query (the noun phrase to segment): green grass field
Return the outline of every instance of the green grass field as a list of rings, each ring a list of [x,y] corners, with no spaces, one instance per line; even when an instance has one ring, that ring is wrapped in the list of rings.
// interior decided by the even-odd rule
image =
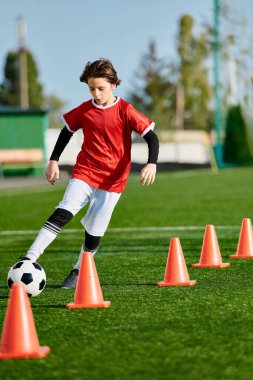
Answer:
[[[39,261],[47,273],[47,287],[40,296],[30,299],[40,344],[50,346],[51,352],[46,358],[42,359],[0,361],[0,379],[39,380],[45,379],[116,380],[224,380],[248,380],[253,378],[253,260],[229,260],[228,255],[236,252],[241,222],[244,217],[253,217],[253,168],[222,171],[217,174],[205,171],[159,174],[153,187],[140,187],[138,176],[131,176],[127,188],[115,210],[108,230],[95,257],[95,261],[104,297],[112,303],[108,309],[94,309],[66,310],[66,304],[73,301],[74,291],[60,289],[59,285],[76,260],[83,237],[83,232],[80,220],[84,212],[80,212],[48,249]],[[26,251],[44,222],[62,197],[66,184],[59,184],[53,188],[48,185],[22,189],[0,190],[0,259],[1,263],[0,326],[2,330],[9,291],[6,284],[7,269]],[[169,245],[170,237],[179,237],[181,242],[190,277],[197,280],[197,286],[165,288],[156,287],[156,283],[163,280]],[[214,224],[224,262],[231,262],[231,267],[223,269],[193,269],[190,265],[199,261],[204,231],[206,224]]]

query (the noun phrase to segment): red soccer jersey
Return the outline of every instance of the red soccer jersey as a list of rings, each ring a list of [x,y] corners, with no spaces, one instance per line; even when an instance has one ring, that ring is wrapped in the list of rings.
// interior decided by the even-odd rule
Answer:
[[[87,101],[62,116],[64,123],[70,132],[75,132],[82,127],[84,138],[81,150],[77,157],[76,164],[74,165],[72,178],[76,178],[84,181],[93,187],[109,191],[118,192],[122,192],[125,188],[130,169],[131,161],[131,134],[133,130],[143,137],[149,130],[154,129],[154,123],[149,119],[138,111],[130,104],[118,97],[115,103],[104,107],[96,104],[94,99]]]

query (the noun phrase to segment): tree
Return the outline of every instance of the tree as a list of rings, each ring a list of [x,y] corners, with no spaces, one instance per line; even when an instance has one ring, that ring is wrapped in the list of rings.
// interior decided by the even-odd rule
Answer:
[[[227,0],[220,0],[218,9],[219,29],[219,37],[220,73],[220,94],[221,102],[220,106],[222,111],[223,117],[220,124],[221,135],[225,135],[224,146],[224,159],[228,162],[235,162],[239,163],[243,150],[246,157],[245,148],[247,151],[249,144],[252,152],[253,130],[252,116],[253,88],[252,63],[253,54],[252,43],[252,33],[249,29],[249,18],[244,7],[240,7],[240,4],[236,4]],[[212,45],[214,33],[213,26],[207,23],[205,26]],[[237,119],[238,125],[232,125],[232,119]],[[242,127],[242,136],[239,136],[239,131]],[[245,127],[244,117],[247,123]],[[248,139],[245,138],[247,133]],[[228,146],[231,142],[231,147]],[[237,135],[238,139],[234,137]]]
[[[240,104],[244,107],[246,112],[253,94],[252,79],[252,62],[253,56],[252,41],[252,32],[249,27],[249,17],[246,13],[245,9],[237,4],[234,4],[226,0],[221,0],[220,12],[221,20],[221,32],[220,43],[222,59],[222,67],[223,73],[222,77],[223,99],[224,106],[227,107],[231,105]]]
[[[10,51],[7,55],[5,64],[4,69],[4,82],[1,84],[0,89],[0,102],[1,104],[10,105],[18,105],[19,103],[19,75],[18,68],[17,53],[15,52]]]
[[[20,102],[19,79],[19,51],[11,51],[7,53],[6,61],[4,68],[4,78],[3,82],[0,87],[0,104],[6,105],[19,106]],[[27,65],[28,88],[29,106],[32,108],[42,108],[44,100],[43,93],[43,88],[38,79],[39,75],[36,63],[34,58],[31,52],[26,49]]]
[[[151,119],[155,120],[160,129],[189,129],[210,130],[212,125],[212,115],[210,103],[212,92],[212,88],[209,82],[207,62],[211,52],[211,47],[209,35],[205,30],[198,36],[193,35],[194,21],[190,15],[184,15],[180,18],[177,45],[177,49],[179,56],[178,63],[166,62],[157,55],[156,43],[153,41],[150,42],[147,53],[142,57],[139,69],[136,75],[137,83],[134,90],[129,97],[129,101],[142,112],[148,115]]]
[[[241,106],[237,105],[235,106],[231,106],[229,109],[226,120],[226,132],[224,144],[223,158],[225,163],[242,164],[252,163],[252,160],[250,152],[248,140],[247,135],[247,130],[245,122],[242,113]]]
[[[175,85],[169,78],[173,76],[172,66],[169,65],[157,56],[156,42],[152,41],[149,44],[147,53],[145,53],[141,60],[139,68],[135,76],[136,80],[134,91],[128,95],[128,99],[135,107],[153,120],[155,120],[157,125],[160,129],[169,129],[172,125],[174,115],[175,101]]]
[[[181,102],[184,106],[184,110],[181,110],[184,116],[181,127],[188,129],[196,129],[209,130],[211,126],[210,119],[211,121],[210,103],[212,91],[208,76],[207,59],[209,57],[211,50],[208,34],[203,32],[198,36],[194,36],[193,32],[194,24],[194,19],[189,15],[183,15],[180,20],[179,24],[179,28],[177,48],[179,56],[178,73],[178,86],[182,89],[181,94],[184,98]]]

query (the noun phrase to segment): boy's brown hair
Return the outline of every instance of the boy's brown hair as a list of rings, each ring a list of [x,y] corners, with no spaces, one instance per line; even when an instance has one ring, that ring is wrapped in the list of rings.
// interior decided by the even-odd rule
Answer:
[[[88,83],[88,79],[91,78],[103,78],[107,79],[109,83],[114,84],[117,86],[121,83],[121,80],[118,78],[117,73],[112,64],[110,60],[103,58],[100,59],[93,62],[88,62],[85,67],[80,77],[80,81],[83,82]]]

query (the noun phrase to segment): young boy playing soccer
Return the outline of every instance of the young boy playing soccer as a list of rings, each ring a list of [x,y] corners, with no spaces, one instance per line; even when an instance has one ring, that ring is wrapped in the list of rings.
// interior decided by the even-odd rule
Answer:
[[[159,146],[158,138],[153,131],[154,123],[135,109],[132,105],[120,98],[113,95],[113,91],[121,83],[111,62],[104,58],[99,60],[87,63],[80,77],[80,81],[88,85],[92,98],[63,115],[62,119],[65,126],[61,131],[55,146],[46,170],[47,180],[53,185],[59,177],[58,161],[60,156],[73,134],[79,129],[83,130],[84,139],[81,150],[77,157],[72,176],[63,198],[52,215],[46,221],[27,253],[22,259],[36,261],[53,240],[57,237],[62,227],[70,221],[76,213],[89,202],[89,207],[81,222],[85,228],[85,239],[77,263],[62,283],[62,288],[75,288],[83,251],[88,251],[95,254],[99,246],[100,240],[107,228],[113,211],[126,185],[130,169],[131,151],[131,135],[133,130],[143,137],[148,145],[149,151],[148,162],[141,171],[140,180],[142,185],[154,184]]]

